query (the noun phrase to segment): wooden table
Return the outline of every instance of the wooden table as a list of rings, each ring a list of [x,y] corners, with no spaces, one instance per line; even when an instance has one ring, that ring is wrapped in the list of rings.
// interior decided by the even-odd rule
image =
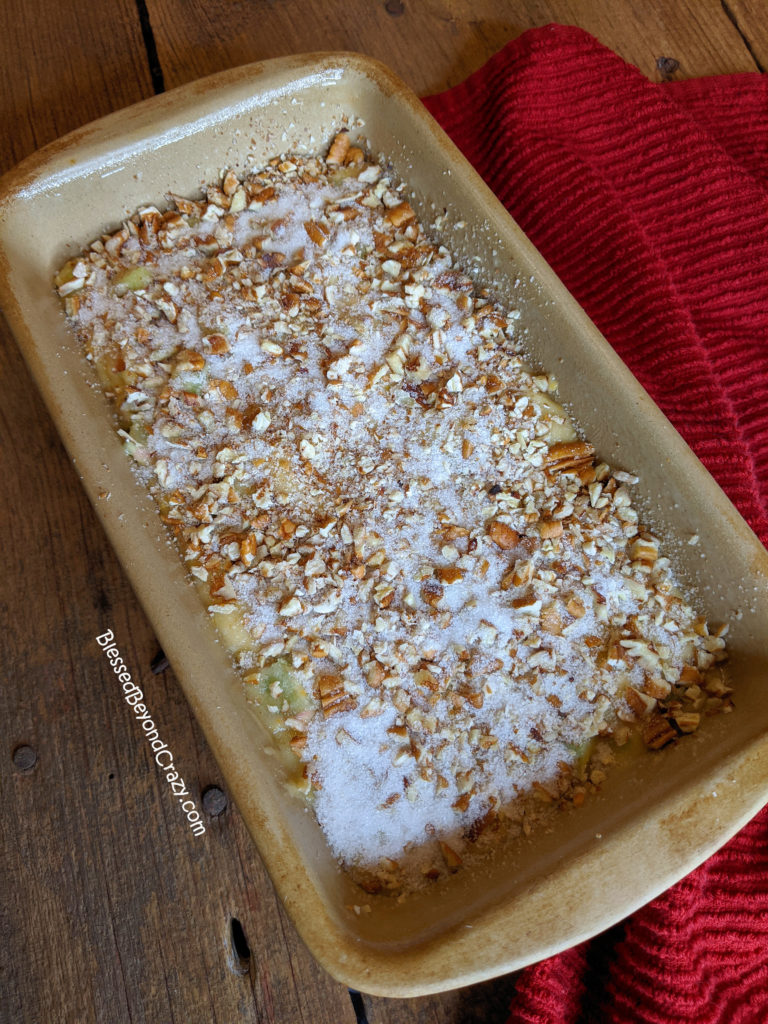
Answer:
[[[321,1024],[504,1021],[514,985],[512,976],[456,992],[408,1001],[352,995],[320,969],[302,945],[275,896],[236,808],[228,802],[218,770],[170,669],[152,671],[157,642],[89,506],[4,322],[0,318],[0,477],[8,489],[0,510],[3,560],[0,605],[2,656],[2,909],[0,941],[0,1022],[84,1022],[263,1022]],[[768,18],[761,0],[517,0],[332,0],[30,0],[0,5],[0,172],[52,139],[98,116],[209,73],[264,58],[315,49],[358,50],[387,62],[421,95],[456,84],[522,30],[553,21],[581,25],[653,79],[760,70],[768,68]],[[118,694],[94,639],[107,619],[205,816],[205,836],[192,835]]]

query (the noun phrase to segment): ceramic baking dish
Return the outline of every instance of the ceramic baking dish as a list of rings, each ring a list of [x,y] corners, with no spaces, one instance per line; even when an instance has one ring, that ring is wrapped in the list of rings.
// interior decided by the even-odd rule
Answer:
[[[738,830],[768,798],[768,556],[723,494],[491,193],[407,88],[379,63],[354,55],[310,55],[251,65],[173,91],[87,126],[37,153],[0,181],[0,296],[9,321],[92,501],[172,664],[282,899],[310,950],[335,978],[365,992],[390,996],[416,995],[456,987],[519,968],[607,928],[683,876]],[[147,495],[132,475],[107,406],[67,328],[51,281],[56,269],[82,246],[143,204],[162,204],[166,192],[194,195],[225,166],[240,171],[279,152],[320,150],[343,120],[408,183],[417,212],[428,224],[445,208],[448,217],[437,232],[477,278],[520,309],[527,326],[531,360],[557,373],[566,404],[606,462],[639,475],[640,508],[666,541],[710,621],[730,621],[730,672],[736,693],[736,713],[713,718],[685,743],[616,767],[599,795],[577,811],[562,812],[553,831],[513,844],[480,872],[463,872],[404,902],[364,895],[338,870],[311,815],[281,788],[261,725],[246,712],[238,681]],[[359,916],[349,909],[363,902],[372,910]],[[681,542],[695,532],[701,540],[696,548]]]

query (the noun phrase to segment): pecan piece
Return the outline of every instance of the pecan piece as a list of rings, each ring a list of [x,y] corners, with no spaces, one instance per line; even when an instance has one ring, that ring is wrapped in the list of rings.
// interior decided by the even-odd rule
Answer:
[[[422,584],[421,591],[421,595],[424,602],[432,607],[436,607],[444,595],[444,587],[434,579],[428,579]]]
[[[440,849],[447,867],[451,871],[455,871],[462,865],[462,859],[457,852],[452,849],[448,844],[442,841],[439,841]]]
[[[660,715],[656,714],[651,716],[645,725],[642,732],[642,737],[645,744],[648,748],[653,750],[660,749],[676,738],[677,734],[667,719]]]
[[[562,536],[564,528],[562,522],[558,520],[542,520],[539,528],[539,532],[542,539],[554,539]]]
[[[461,569],[455,566],[445,566],[437,569],[436,574],[438,578],[442,583],[451,584],[461,580],[464,576],[464,570]]]
[[[336,674],[322,674],[317,677],[315,685],[316,693],[320,701],[324,717],[326,718],[343,711],[351,710],[357,706],[357,700],[346,692],[343,678]]]
[[[395,227],[399,227],[411,220],[415,218],[415,213],[409,203],[403,202],[389,209],[385,215],[387,220]]]
[[[325,160],[327,164],[342,164],[350,148],[350,141],[348,131],[341,131],[334,137]]]
[[[489,526],[488,534],[497,546],[504,550],[510,549],[519,542],[520,534],[507,525],[495,519]]]
[[[544,457],[544,464],[548,472],[561,472],[567,470],[579,469],[590,465],[595,455],[595,449],[589,442],[578,440],[577,441],[557,442],[550,446]]]

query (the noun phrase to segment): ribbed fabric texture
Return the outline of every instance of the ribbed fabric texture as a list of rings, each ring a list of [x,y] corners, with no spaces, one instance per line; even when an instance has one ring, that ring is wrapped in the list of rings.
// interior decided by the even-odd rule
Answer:
[[[521,35],[460,86],[425,102],[694,450],[763,541],[768,543],[768,81],[757,73],[656,85],[579,29],[551,26]],[[768,808],[720,852],[667,893],[598,938],[521,972],[509,1024],[768,1024]]]

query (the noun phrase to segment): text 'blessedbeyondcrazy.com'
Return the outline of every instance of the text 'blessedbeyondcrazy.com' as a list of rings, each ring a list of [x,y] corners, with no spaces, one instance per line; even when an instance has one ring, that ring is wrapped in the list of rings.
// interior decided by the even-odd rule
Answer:
[[[144,701],[144,693],[135,683],[114,641],[114,632],[110,629],[95,639],[109,660],[114,672],[121,683],[126,702],[130,705],[146,736],[154,753],[156,763],[161,768],[189,823],[192,831],[196,836],[205,833],[205,827],[200,814],[186,787],[183,779],[176,769],[173,756],[166,743],[160,739],[157,728]]]

